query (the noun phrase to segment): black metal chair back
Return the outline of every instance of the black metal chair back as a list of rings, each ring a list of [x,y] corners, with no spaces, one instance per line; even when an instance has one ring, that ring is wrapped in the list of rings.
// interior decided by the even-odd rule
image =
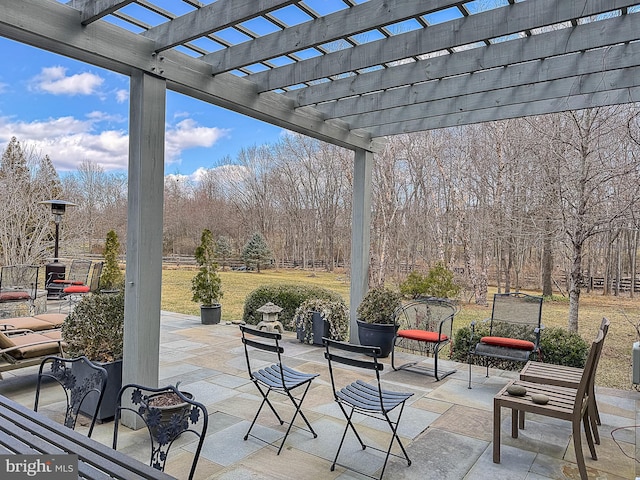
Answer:
[[[206,407],[192,398],[190,394],[179,391],[176,387],[171,385],[160,388],[154,388],[133,384],[127,384],[122,387],[118,395],[114,424],[113,449],[117,450],[118,430],[123,411],[131,411],[142,420],[148,429],[151,447],[150,465],[158,470],[163,471],[171,448],[175,440],[183,434],[187,432],[194,435],[199,439],[194,455],[188,479],[191,480],[194,476],[208,426],[208,413]]]
[[[382,478],[390,456],[404,459],[410,467],[411,461],[397,433],[398,426],[404,409],[405,403],[413,394],[387,390],[382,388],[380,374],[385,366],[377,360],[380,354],[380,347],[354,345],[323,338],[325,349],[325,358],[327,359],[335,401],[337,402],[347,422],[331,468],[333,472],[336,465],[352,470],[372,478]],[[346,465],[337,463],[338,458],[349,429],[353,432],[363,450],[368,447],[386,454],[379,477],[375,477]],[[386,452],[371,445],[366,445],[357,430],[352,420],[355,413],[387,422],[392,434]],[[375,383],[369,383],[359,380],[343,386],[337,384],[334,363],[342,364],[375,372]],[[402,455],[391,453],[395,440],[400,448]],[[398,408],[397,413],[393,418],[389,414]]]
[[[278,456],[293,426],[304,429],[293,424],[299,414],[309,431],[317,439],[317,435],[301,409],[302,404],[311,385],[312,380],[320,374],[309,374],[295,370],[285,365],[282,361],[284,349],[279,343],[282,338],[281,333],[259,330],[241,325],[242,338],[249,376],[252,381],[256,386],[262,397],[262,401],[244,438],[245,442],[249,436],[261,441],[265,441],[250,433],[264,406],[268,405],[281,425],[287,423],[288,427],[278,450]],[[290,421],[285,422],[275,408],[269,397],[272,392],[286,396],[291,402],[295,408],[295,412]],[[252,367],[252,352],[256,350],[273,354],[277,362],[268,367],[256,369]],[[292,392],[304,386],[301,394],[297,396]],[[264,356],[260,359],[264,363]]]
[[[63,389],[66,396],[66,408],[64,425],[75,430],[77,418],[83,407],[87,413],[91,413],[92,419],[87,437],[91,437],[106,387],[107,373],[104,368],[93,363],[84,356],[73,358],[64,358],[56,356],[48,356],[42,360],[38,374],[34,406],[34,411],[38,411],[40,392],[43,379],[54,379]]]

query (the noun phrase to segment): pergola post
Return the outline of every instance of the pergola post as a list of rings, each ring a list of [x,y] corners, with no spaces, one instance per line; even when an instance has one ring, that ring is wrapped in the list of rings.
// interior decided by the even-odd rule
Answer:
[[[368,288],[369,266],[370,235],[371,205],[372,168],[374,157],[372,152],[361,149],[355,149],[354,161],[352,211],[351,269],[350,284],[350,330],[349,343],[359,344],[356,321],[357,317],[356,311]]]
[[[160,321],[162,257],[164,166],[164,148],[166,83],[163,79],[141,72],[135,72],[131,77],[128,185],[128,213],[126,269],[123,384],[134,383],[152,387],[157,386],[159,369]]]

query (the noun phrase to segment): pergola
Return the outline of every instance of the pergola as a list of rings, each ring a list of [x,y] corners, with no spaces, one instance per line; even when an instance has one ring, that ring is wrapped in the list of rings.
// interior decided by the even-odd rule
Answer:
[[[367,288],[372,161],[385,136],[502,119],[640,101],[640,3],[636,0],[298,0],[72,0],[66,3],[53,0],[0,0],[0,35],[8,38],[130,76],[130,123],[124,381],[154,386],[158,378],[159,327],[161,286],[165,107],[166,89],[172,90],[354,151],[354,168],[350,294],[352,335],[356,332],[355,311]]]

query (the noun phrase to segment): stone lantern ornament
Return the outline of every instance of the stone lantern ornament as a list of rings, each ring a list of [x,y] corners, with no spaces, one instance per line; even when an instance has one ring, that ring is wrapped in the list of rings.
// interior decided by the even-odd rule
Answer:
[[[273,332],[277,331],[282,334],[284,331],[283,325],[278,320],[278,314],[284,309],[270,302],[269,302],[256,310],[257,312],[262,313],[262,321],[257,324],[256,329],[261,330],[265,330],[269,332]]]

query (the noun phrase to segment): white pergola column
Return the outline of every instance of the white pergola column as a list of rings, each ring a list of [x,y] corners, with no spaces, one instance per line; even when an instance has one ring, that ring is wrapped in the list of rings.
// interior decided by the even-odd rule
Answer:
[[[128,186],[128,210],[124,337],[123,384],[135,383],[153,387],[157,386],[159,367],[160,317],[162,262],[164,161],[164,149],[166,82],[162,79],[140,72],[131,75]]]
[[[372,169],[374,157],[372,152],[361,149],[356,149],[354,157],[354,170],[353,179],[351,261],[350,292],[350,330],[349,343],[358,344],[357,317],[356,310],[368,289],[370,237],[371,205]]]

